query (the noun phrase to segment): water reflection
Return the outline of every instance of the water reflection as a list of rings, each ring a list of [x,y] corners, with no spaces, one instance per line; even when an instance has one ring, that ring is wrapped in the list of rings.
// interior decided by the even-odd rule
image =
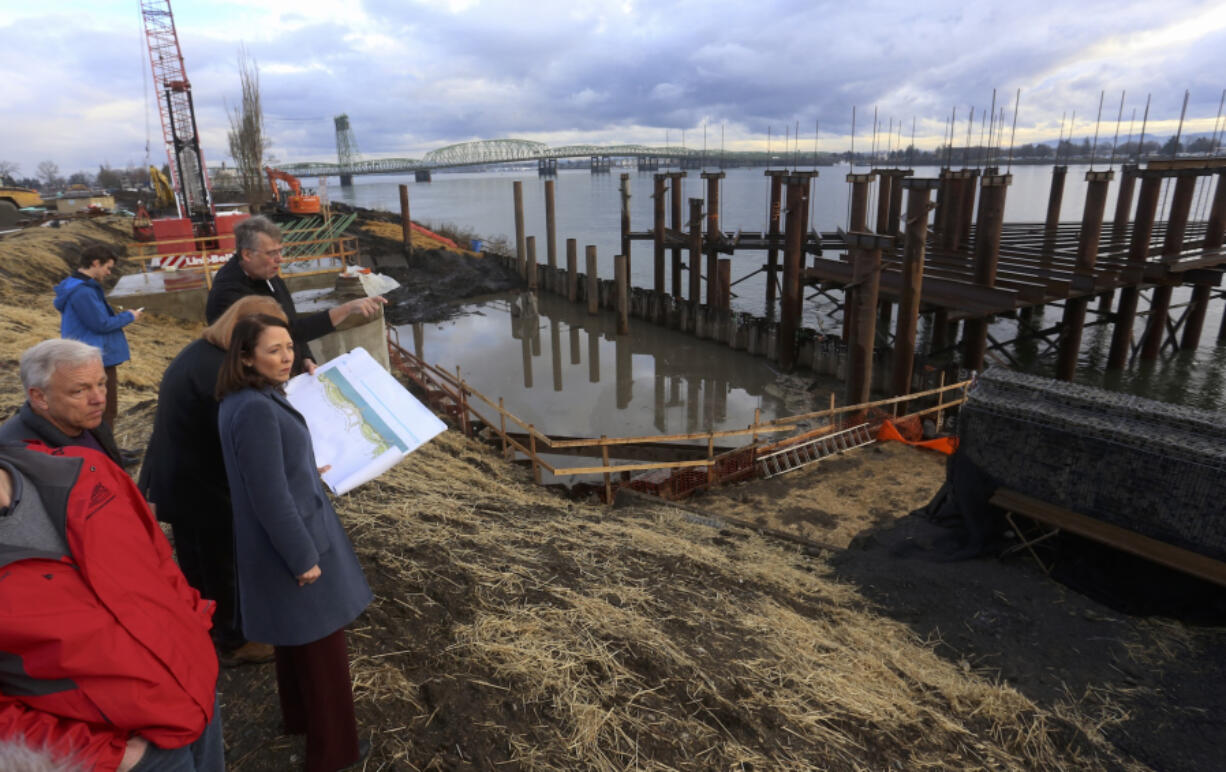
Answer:
[[[763,420],[785,414],[782,400],[772,387],[777,376],[765,360],[632,319],[630,335],[617,336],[615,315],[605,312],[592,316],[583,308],[549,296],[522,295],[495,298],[470,308],[467,315],[435,325],[413,325],[414,350],[429,362],[452,371],[458,364],[467,380],[492,400],[503,396],[507,409],[550,435],[619,436],[683,433],[746,427],[753,422],[755,409],[760,409]],[[543,380],[546,366],[551,377]],[[547,333],[549,346],[541,345]]]

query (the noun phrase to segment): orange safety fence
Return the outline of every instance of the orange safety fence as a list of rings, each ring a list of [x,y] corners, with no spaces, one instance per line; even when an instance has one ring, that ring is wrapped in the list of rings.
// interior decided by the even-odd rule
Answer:
[[[435,233],[426,228],[415,223],[411,223],[411,227],[413,231],[421,234],[437,241],[453,249],[457,250],[461,249],[453,240]]]
[[[946,455],[952,455],[958,446],[958,437],[940,437],[929,440],[922,439],[922,429],[917,427],[902,426],[906,433],[919,439],[909,439],[893,421],[885,420],[877,432],[877,441],[897,441],[913,447],[918,447],[933,450]],[[918,420],[914,421],[918,425]]]

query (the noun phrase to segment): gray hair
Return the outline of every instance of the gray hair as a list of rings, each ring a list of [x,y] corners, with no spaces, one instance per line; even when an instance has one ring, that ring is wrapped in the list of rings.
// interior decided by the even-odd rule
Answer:
[[[236,248],[240,253],[244,249],[254,249],[258,248],[257,234],[263,234],[278,242],[282,241],[282,231],[274,222],[262,215],[255,215],[244,220],[234,227],[234,233],[236,241]]]
[[[23,388],[27,391],[32,388],[46,390],[55,371],[59,366],[78,367],[95,361],[102,362],[102,353],[99,348],[76,340],[68,339],[50,339],[39,343],[26,350],[21,356],[19,365],[20,377]]]
[[[0,740],[0,768],[9,772],[81,772],[81,768],[71,761],[56,759],[48,749],[37,749],[29,747],[19,740],[12,739],[8,740]]]

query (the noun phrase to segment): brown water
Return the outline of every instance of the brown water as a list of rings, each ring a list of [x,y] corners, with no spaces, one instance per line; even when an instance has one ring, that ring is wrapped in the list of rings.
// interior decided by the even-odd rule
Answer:
[[[420,353],[426,361],[451,371],[458,365],[464,379],[493,400],[503,397],[507,409],[548,435],[597,436],[630,436],[686,433],[748,427],[758,409],[763,420],[795,412],[795,397],[787,405],[777,383],[778,373],[767,360],[631,318],[629,336],[616,336],[616,315],[605,311],[589,316],[585,308],[542,293],[535,316],[522,295],[500,296],[470,307],[468,314],[438,324],[408,325],[398,328],[401,344]],[[832,380],[807,377],[804,382],[814,384],[814,404],[840,385]],[[519,312],[520,303],[530,308],[528,313]]]

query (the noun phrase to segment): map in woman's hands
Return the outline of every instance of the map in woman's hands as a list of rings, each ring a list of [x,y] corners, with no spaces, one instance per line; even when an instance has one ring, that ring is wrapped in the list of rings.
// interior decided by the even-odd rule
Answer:
[[[323,480],[335,494],[343,494],[385,472],[414,450],[444,430],[446,425],[413,396],[364,349],[359,347],[318,367],[313,375],[302,374],[290,380],[286,387],[286,397],[308,422],[317,467],[331,466],[323,475]]]

